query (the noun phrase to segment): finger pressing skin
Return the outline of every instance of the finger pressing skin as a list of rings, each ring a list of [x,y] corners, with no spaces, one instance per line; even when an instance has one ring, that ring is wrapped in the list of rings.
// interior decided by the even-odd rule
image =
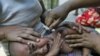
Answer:
[[[28,45],[32,44],[32,45],[36,46],[36,43],[33,41],[26,40],[22,38],[18,37],[20,38],[15,41],[18,42]]]
[[[28,44],[28,41],[25,40],[20,37],[15,38],[17,39],[13,39],[9,41],[14,42],[19,42],[24,44]]]
[[[29,34],[24,33],[20,33],[19,36],[20,37],[25,38],[29,37]]]
[[[80,35],[69,35],[65,36],[65,39],[81,39],[83,37]]]
[[[35,30],[32,28],[26,28],[26,30],[31,31]]]
[[[26,28],[25,32],[24,33],[30,34],[37,37],[40,37],[41,35],[35,31],[33,30],[35,29],[30,28]]]
[[[33,34],[33,30],[31,31],[32,30],[27,30],[23,33],[32,34]]]
[[[74,47],[82,47],[83,45],[83,43],[79,43],[75,44],[69,44],[69,46],[73,48]]]
[[[58,33],[56,37],[54,39],[54,45],[55,47],[59,46],[60,47],[63,41],[61,38],[61,34]]]
[[[70,40],[66,40],[64,41],[70,44],[77,43],[82,43],[83,39],[74,39]]]
[[[37,41],[38,38],[29,34],[23,33],[24,34],[20,34],[19,38],[20,37],[24,39],[33,41]],[[38,41],[39,41],[39,40],[38,39]]]
[[[33,31],[32,35],[37,37],[41,37],[42,36],[38,33],[34,31]]]
[[[39,42],[40,41],[37,37],[30,35],[27,37],[25,38],[32,41]]]

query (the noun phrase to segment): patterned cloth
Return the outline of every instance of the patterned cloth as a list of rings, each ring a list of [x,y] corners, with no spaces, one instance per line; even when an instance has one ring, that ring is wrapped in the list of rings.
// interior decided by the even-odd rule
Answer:
[[[82,15],[77,16],[76,23],[78,23],[85,26],[98,27],[100,27],[100,14],[98,13],[100,10],[96,9],[98,8],[91,8],[93,7],[89,8],[88,10],[84,11]],[[71,53],[69,53],[66,55],[64,56],[83,56],[82,52],[83,54],[82,50],[75,50]],[[88,55],[91,56],[91,54]],[[97,10],[98,10],[98,11],[97,12]]]
[[[96,8],[98,7],[94,8],[92,7],[87,10],[82,13],[84,14],[79,15],[78,17],[77,15],[76,22],[77,23],[85,26],[97,28],[95,30],[99,32],[100,30],[100,29],[98,31],[98,28],[100,28],[100,11],[100,7]],[[91,56],[91,55],[90,54],[90,56]]]
[[[78,16],[76,20],[76,22],[82,25],[87,26],[96,27],[100,27],[100,14],[99,13],[100,9],[99,11],[100,7],[99,9],[97,8],[90,8],[84,12],[83,13],[83,14]]]
[[[82,54],[82,50],[81,50],[75,49],[77,50],[72,50],[74,51],[67,54],[60,54],[57,56],[84,56]]]

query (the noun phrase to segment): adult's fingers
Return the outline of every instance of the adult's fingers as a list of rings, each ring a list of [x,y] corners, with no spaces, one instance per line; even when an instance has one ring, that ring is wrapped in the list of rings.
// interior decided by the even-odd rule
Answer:
[[[69,46],[73,48],[74,47],[82,47],[83,45],[83,43],[79,43],[75,44],[69,44]]]
[[[37,37],[40,37],[40,34],[35,31],[33,31],[35,30],[31,28],[27,28],[25,32],[25,33],[30,34]]]
[[[68,27],[68,28],[76,30],[78,33],[82,33],[81,26],[79,24],[72,22],[64,21],[66,22],[64,22],[58,26],[60,27],[65,26],[63,27]]]
[[[25,44],[29,44],[27,43],[29,42],[24,39],[20,37],[15,37],[17,38],[12,38],[12,39],[8,41],[13,42],[19,42]]]
[[[37,44],[33,41],[27,40],[20,37],[18,37],[14,40],[11,41],[14,42],[18,42],[28,45],[33,44],[31,45],[35,45]]]
[[[70,40],[65,40],[65,42],[70,44],[77,43],[82,43],[83,39],[72,39]]]
[[[38,40],[38,38],[29,34],[23,33],[22,34],[21,33],[19,37],[27,40],[36,41]]]
[[[81,39],[83,37],[80,35],[69,35],[65,36],[65,39]]]
[[[32,35],[37,37],[41,37],[41,34],[37,33],[38,32],[33,31]]]
[[[61,38],[61,34],[58,33],[56,37],[54,39],[54,44],[52,44],[56,47],[60,47],[63,41]]]

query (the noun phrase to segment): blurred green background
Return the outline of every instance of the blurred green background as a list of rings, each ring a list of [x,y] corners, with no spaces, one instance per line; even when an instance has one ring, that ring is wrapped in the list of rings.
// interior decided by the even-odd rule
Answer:
[[[43,1],[45,5],[46,9],[51,9],[57,6],[58,6],[59,0],[43,0]]]

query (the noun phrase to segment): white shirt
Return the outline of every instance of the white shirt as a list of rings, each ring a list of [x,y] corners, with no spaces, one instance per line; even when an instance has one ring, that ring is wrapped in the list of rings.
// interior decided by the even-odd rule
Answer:
[[[42,10],[41,6],[38,1],[39,0],[0,0],[0,18],[2,21],[1,20],[3,26],[4,25],[8,25],[21,24],[29,24],[30,22],[35,20],[36,21],[37,19],[38,21],[40,16],[42,12]]]
[[[11,25],[16,25],[29,26],[33,20],[34,24],[32,25],[36,25],[32,28],[37,28],[35,30],[41,31],[38,29],[43,28],[44,28],[42,23],[40,21],[40,16],[42,12],[42,8],[39,2],[37,1],[39,0],[0,0],[0,25],[8,25],[6,26]]]

